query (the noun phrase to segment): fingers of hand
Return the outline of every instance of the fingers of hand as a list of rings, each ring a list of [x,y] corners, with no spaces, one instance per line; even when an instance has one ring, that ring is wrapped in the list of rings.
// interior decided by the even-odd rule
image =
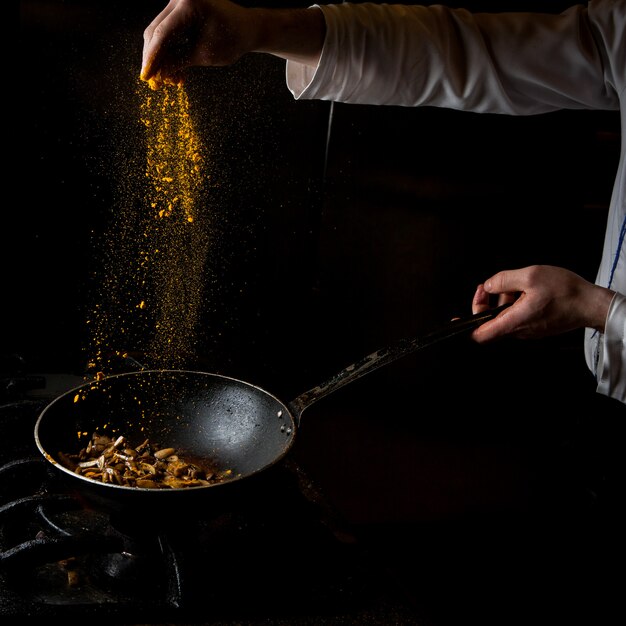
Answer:
[[[155,56],[161,45],[162,34],[163,30],[163,23],[169,16],[175,8],[178,0],[170,0],[167,6],[158,14],[144,31],[143,36],[144,42],[143,47],[142,58],[141,79],[148,80],[155,72]]]
[[[490,308],[489,295],[485,290],[483,284],[477,286],[472,302],[472,313],[474,314],[481,313]]]
[[[176,10],[179,4],[178,0],[172,0],[166,8],[152,23],[144,32],[144,45],[142,59],[142,68],[140,76],[143,80],[147,80],[158,77],[158,83],[177,84],[181,82],[178,76],[183,66],[183,59],[180,47],[177,43],[181,40],[185,40],[184,34],[186,26],[185,13],[181,10]]]

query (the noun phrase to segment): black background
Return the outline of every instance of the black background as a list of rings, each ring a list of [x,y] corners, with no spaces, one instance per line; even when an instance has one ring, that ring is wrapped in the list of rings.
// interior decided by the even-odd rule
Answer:
[[[222,177],[220,236],[210,261],[220,278],[210,295],[199,345],[201,367],[256,383],[288,401],[358,358],[399,338],[423,332],[469,310],[475,285],[499,270],[542,262],[568,267],[593,281],[600,256],[607,208],[618,159],[620,121],[615,112],[566,111],[522,119],[430,109],[415,110],[294,101],[284,85],[284,62],[265,55],[249,55],[230,68],[191,70],[188,85],[193,111],[213,151],[212,173]],[[469,615],[502,623],[566,623],[604,613],[614,597],[610,576],[597,576],[617,553],[610,530],[622,481],[623,407],[598,395],[582,354],[582,333],[533,342],[509,341],[482,347],[457,340],[416,354],[360,380],[305,412],[295,454],[314,475],[341,513],[389,557],[418,603],[429,602],[441,623]],[[144,29],[164,2],[20,0],[19,87],[7,90],[7,130],[17,137],[8,178],[2,231],[3,271],[1,354],[20,353],[33,371],[81,373],[85,363],[85,316],[100,268],[94,240],[108,227],[128,166],[143,149],[137,129],[136,86]],[[476,10],[562,10],[565,2],[464,2]]]

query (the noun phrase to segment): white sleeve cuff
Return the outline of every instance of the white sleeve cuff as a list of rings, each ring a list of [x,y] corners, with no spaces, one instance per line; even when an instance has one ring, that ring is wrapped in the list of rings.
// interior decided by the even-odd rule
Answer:
[[[626,403],[626,295],[616,293],[611,302],[607,316],[605,331],[600,341],[600,357],[596,374],[598,384],[597,391],[602,394]]]

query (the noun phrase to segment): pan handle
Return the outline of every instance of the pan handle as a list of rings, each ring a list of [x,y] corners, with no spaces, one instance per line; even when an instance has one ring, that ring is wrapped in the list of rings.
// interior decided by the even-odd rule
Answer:
[[[348,366],[323,383],[299,395],[289,404],[289,408],[298,426],[303,411],[315,402],[351,382],[379,368],[414,352],[471,331],[488,321],[494,318],[512,303],[508,303],[468,317],[453,320],[438,328],[420,336],[402,339],[387,347],[381,349]]]

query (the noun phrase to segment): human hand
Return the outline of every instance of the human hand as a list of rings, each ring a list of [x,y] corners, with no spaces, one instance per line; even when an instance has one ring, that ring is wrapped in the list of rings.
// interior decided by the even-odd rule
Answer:
[[[232,64],[249,51],[267,53],[283,59],[315,67],[319,60],[326,32],[325,18],[319,7],[284,9],[249,8],[240,6],[228,0],[169,0],[168,5],[151,23],[144,32],[144,41],[141,76],[155,90],[163,84],[181,84],[184,80],[184,70],[191,66],[223,66]]]
[[[141,78],[149,83],[151,87],[156,89],[162,84],[181,84],[183,80],[183,69],[192,66],[222,66],[232,64],[254,47],[254,22],[245,14],[248,10],[235,4],[229,0],[170,0],[164,10],[159,13],[145,30],[142,61]]]
[[[498,304],[515,302],[492,320],[485,323],[472,332],[472,340],[482,343],[506,336],[521,338],[539,338],[559,334],[579,328],[590,327],[603,332],[608,309],[614,292],[589,282],[573,272],[559,267],[543,265],[536,265],[519,269],[498,272],[476,288],[472,303],[472,313],[479,313],[491,307],[490,296],[498,295]]]

